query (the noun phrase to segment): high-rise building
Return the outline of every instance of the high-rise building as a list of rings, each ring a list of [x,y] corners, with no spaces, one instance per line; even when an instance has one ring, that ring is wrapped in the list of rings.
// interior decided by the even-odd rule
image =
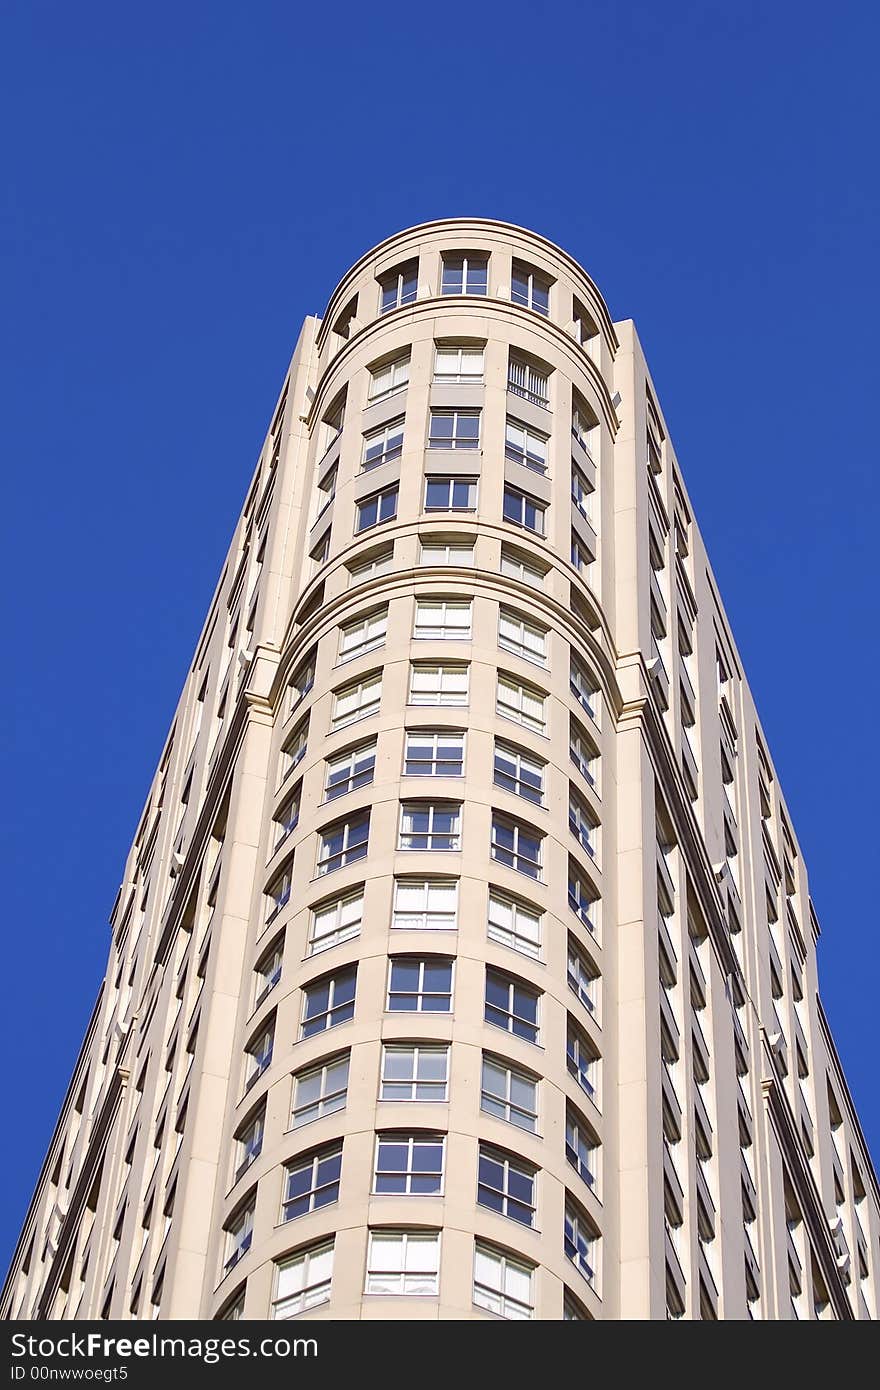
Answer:
[[[565,252],[535,233],[488,219],[424,224],[383,241],[344,275],[322,317],[305,320],[111,911],[109,965],[1,1298],[3,1318],[873,1318],[877,1312],[880,1228],[877,1182],[818,995],[815,915],[805,867],[632,321],[614,322],[590,277]]]

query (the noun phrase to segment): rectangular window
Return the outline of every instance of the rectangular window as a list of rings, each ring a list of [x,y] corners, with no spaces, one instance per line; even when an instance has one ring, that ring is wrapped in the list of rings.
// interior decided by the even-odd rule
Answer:
[[[590,520],[590,500],[593,490],[585,475],[577,465],[572,462],[571,469],[571,495],[574,505],[585,519]]]
[[[328,761],[326,765],[325,799],[329,801],[373,782],[376,756],[376,739],[349,750]]]
[[[596,720],[598,688],[579,661],[572,655],[570,666],[570,686],[571,692],[592,719]]]
[[[341,661],[351,660],[385,643],[388,611],[387,606],[370,613],[351,623],[340,628],[340,644],[339,657]]]
[[[255,980],[254,1001],[254,1008],[258,1007],[280,980],[282,971],[284,939],[282,935],[259,959],[254,971]]]
[[[570,731],[569,748],[571,760],[590,786],[595,786],[594,764],[597,755],[595,749],[576,721],[573,718],[570,722]]]
[[[524,874],[537,881],[542,877],[542,836],[531,827],[494,811],[492,816],[490,853],[493,860]]]
[[[505,486],[503,496],[503,519],[509,523],[521,526],[525,529],[542,536],[545,534],[545,507],[533,498],[509,486]]]
[[[499,786],[536,804],[543,804],[544,796],[544,763],[526,754],[512,745],[496,739],[494,755],[494,783]]]
[[[541,912],[518,900],[490,889],[489,899],[488,938],[537,959],[541,956]]]
[[[480,410],[431,409],[428,448],[461,449],[477,449],[479,445],[480,425]]]
[[[245,1089],[250,1089],[256,1081],[267,1069],[271,1063],[273,1051],[274,1031],[274,1018],[272,1023],[261,1032],[246,1048]]]
[[[419,564],[425,566],[461,566],[472,567],[474,563],[474,541],[465,539],[447,542],[431,539],[421,541]]]
[[[502,546],[500,572],[530,585],[542,588],[546,574],[546,569],[533,562],[530,558],[506,546]]]
[[[435,476],[426,477],[425,511],[475,511],[477,500],[477,478]]]
[[[293,831],[296,827],[299,820],[301,784],[298,784],[296,789],[288,796],[284,800],[273,816],[273,824],[275,828],[273,847],[273,851],[277,850]]]
[[[506,458],[541,474],[545,474],[547,470],[547,436],[536,432],[517,420],[508,417],[506,424],[505,451]]]
[[[593,1014],[595,1008],[595,992],[598,975],[595,969],[579,949],[573,938],[568,936],[567,979],[569,987],[588,1011]]]
[[[549,407],[549,378],[545,372],[532,364],[527,360],[511,353],[508,365],[508,389],[510,393],[541,407]]]
[[[501,648],[538,664],[545,665],[547,660],[547,630],[525,618],[512,610],[502,606],[499,610],[499,630],[498,641]]]
[[[571,537],[570,562],[579,573],[586,574],[593,562],[593,558],[572,530]]]
[[[429,1045],[387,1045],[383,1048],[380,1099],[388,1101],[414,1101],[445,1102],[447,1098],[449,1048]]]
[[[344,1109],[346,1105],[349,1070],[349,1053],[297,1074],[295,1079],[294,1100],[292,1110],[292,1127],[297,1128],[324,1116]]]
[[[308,955],[313,955],[356,937],[360,934],[363,911],[364,891],[362,887],[355,893],[341,897],[318,907],[313,910]]]
[[[498,678],[496,702],[496,712],[503,717],[509,718],[529,729],[542,734],[546,733],[545,696],[533,688],[517,682],[499,672]]]
[[[378,1136],[373,1191],[377,1194],[420,1195],[440,1195],[443,1189],[444,1137],[423,1134],[409,1135],[392,1133]]]
[[[584,1217],[571,1202],[567,1202],[565,1207],[564,1224],[564,1247],[566,1256],[591,1284],[595,1275],[591,1264],[593,1243],[595,1238]]]
[[[482,382],[484,370],[484,355],[483,348],[449,345],[437,346],[434,370],[434,382],[438,384],[462,384]]]
[[[578,842],[587,852],[591,857],[595,857],[595,847],[597,826],[594,818],[583,799],[571,788],[569,794],[569,829]]]
[[[391,961],[389,979],[388,1009],[392,1012],[417,1012],[448,1013],[452,1012],[452,993],[453,961],[442,958],[411,958],[397,957]]]
[[[590,439],[594,427],[583,410],[575,406],[572,413],[572,435],[586,452],[591,456]]]
[[[438,664],[412,663],[409,699],[410,705],[431,706],[466,707],[468,703],[468,666],[461,664]]]
[[[580,1121],[575,1111],[569,1107],[566,1116],[566,1135],[565,1148],[567,1160],[575,1169],[579,1175],[591,1188],[595,1185],[594,1159],[595,1151],[598,1147],[598,1141],[584,1123]]]
[[[451,777],[463,776],[464,748],[464,733],[437,731],[408,731],[406,735],[404,775]]]
[[[380,492],[375,493],[357,503],[355,534],[360,534],[366,530],[395,518],[397,514],[399,488],[396,484]]]
[[[550,278],[525,262],[514,260],[512,266],[511,298],[513,303],[532,309],[546,316],[549,312],[549,295],[552,282]]]
[[[395,891],[392,927],[412,930],[456,930],[458,885],[456,880],[431,880],[399,879],[395,882]]]
[[[380,672],[366,677],[361,681],[345,687],[335,692],[331,726],[332,731],[338,729],[352,722],[378,713],[380,707],[382,687],[382,677]]]
[[[570,1019],[568,1026],[566,1050],[567,1054],[567,1069],[589,1097],[595,1098],[595,1075],[597,1058],[591,1049],[584,1035]]]
[[[343,821],[336,822],[322,831],[319,837],[319,850],[316,875],[321,876],[347,866],[367,856],[370,818],[369,809]]]
[[[332,1276],[334,1244],[330,1241],[304,1251],[278,1265],[276,1289],[272,1305],[272,1318],[278,1320],[289,1319],[311,1308],[329,1301]]]
[[[354,1017],[357,966],[350,966],[303,987],[304,1006],[300,1034],[301,1038],[310,1037],[350,1020]]]
[[[475,1305],[508,1320],[531,1320],[534,1316],[533,1267],[502,1253],[479,1241],[475,1245],[473,1300]]]
[[[288,715],[292,713],[306,697],[313,687],[314,683],[316,658],[314,650],[307,659],[301,663],[290,679],[288,690]]]
[[[342,1144],[338,1143],[331,1148],[300,1159],[286,1168],[282,1212],[282,1220],[286,1222],[338,1201],[342,1159]]]
[[[417,296],[418,260],[412,259],[378,277],[380,289],[380,313],[385,313],[414,302]]]
[[[286,905],[290,898],[292,883],[293,862],[292,857],[285,867],[272,881],[266,891],[267,907],[266,924],[270,923],[282,910]]]
[[[305,755],[307,747],[308,727],[308,716],[297,725],[282,747],[282,781],[286,779],[299,764]]]
[[[416,640],[428,639],[441,640],[468,641],[471,637],[471,603],[449,600],[430,599],[417,600],[413,635]]]
[[[536,1171],[533,1166],[520,1159],[510,1157],[502,1151],[481,1143],[479,1149],[477,1203],[530,1227],[534,1227],[536,1204]]]
[[[461,804],[440,802],[412,802],[402,803],[399,841],[398,848],[402,850],[447,851],[461,850]]]
[[[254,1206],[253,1202],[237,1215],[226,1228],[226,1257],[223,1271],[224,1275],[230,1272],[250,1249],[253,1235]]]
[[[443,254],[441,291],[442,295],[457,295],[464,294],[485,296],[487,292],[488,278],[488,255],[483,253]]]
[[[382,399],[407,386],[409,380],[410,364],[410,355],[408,353],[373,369],[370,375],[369,400],[371,403]]]
[[[404,427],[404,419],[401,417],[385,425],[364,435],[361,471],[367,471],[400,458],[402,454]]]
[[[369,1294],[414,1296],[439,1294],[440,1231],[398,1231],[380,1230],[370,1232],[365,1292]]]
[[[317,510],[314,525],[326,511],[335,496],[338,470],[335,464],[330,471],[323,477],[318,487]]]
[[[310,552],[310,557],[312,561],[312,575],[316,574],[321,568],[328,558],[330,549],[330,530],[328,529]]]
[[[593,919],[593,905],[596,900],[595,895],[578,869],[574,861],[570,859],[568,874],[568,897],[569,905],[580,921],[591,933],[595,930]]]
[[[527,1041],[537,1043],[539,1035],[539,991],[495,969],[486,967],[485,1021]]]
[[[349,580],[351,584],[362,583],[372,578],[388,573],[392,568],[394,549],[393,544],[373,552],[367,557],[348,564]]]
[[[531,1133],[537,1133],[538,1095],[538,1083],[536,1079],[500,1060],[484,1054],[482,1066],[481,1101],[481,1110]]]
[[[260,1154],[263,1140],[265,1111],[261,1110],[259,1114],[251,1118],[236,1136],[236,1153],[235,1160],[234,1181],[238,1182],[250,1166]]]

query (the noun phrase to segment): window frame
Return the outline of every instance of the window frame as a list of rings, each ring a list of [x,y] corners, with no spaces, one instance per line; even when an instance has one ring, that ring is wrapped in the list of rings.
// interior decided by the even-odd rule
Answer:
[[[479,488],[479,477],[438,474],[426,474],[423,511],[427,514],[451,512],[472,513],[476,511]],[[442,484],[447,484],[447,501],[442,504],[429,501],[429,488],[438,487]],[[465,506],[455,502],[456,489],[466,486],[468,490],[468,500]]]
[[[387,638],[388,604],[374,609],[347,623],[339,625],[338,630],[340,635],[337,664],[344,664],[384,645]],[[353,647],[347,647],[345,643],[348,635],[353,633],[358,629],[362,629],[365,634],[363,640]],[[377,620],[382,623],[381,632],[370,636],[372,622]]]
[[[408,386],[411,363],[411,352],[407,350],[379,365],[369,369],[370,383],[368,391],[368,403],[372,405],[391,396],[404,389]],[[379,391],[375,390],[375,383],[384,373],[390,373],[392,385]],[[394,381],[395,369],[401,366],[406,366],[406,375],[401,381]]]
[[[490,859],[494,862],[524,875],[534,882],[543,882],[544,856],[543,848],[546,835],[536,830],[531,826],[504,812],[493,810],[491,819],[490,840]],[[537,842],[537,859],[523,854],[519,847],[522,836],[532,836]],[[513,847],[509,849],[498,841],[496,829],[502,827],[512,830],[514,842]],[[528,868],[521,867],[521,862],[534,867],[534,873]],[[510,859],[502,857],[509,854]]]
[[[338,1203],[342,1167],[343,1141],[340,1139],[331,1144],[295,1157],[285,1164],[282,1191],[281,1214],[281,1225]],[[291,1196],[289,1190],[290,1181],[299,1173],[308,1173],[312,1184],[302,1192]],[[288,1208],[304,1200],[306,1204],[305,1209],[288,1214]],[[315,1200],[323,1193],[331,1193],[324,1202]],[[321,1170],[330,1163],[330,1178]]]
[[[539,1046],[541,1033],[541,1007],[542,991],[530,983],[488,964],[485,973],[484,1022],[490,1026],[495,1026],[508,1035]],[[508,1002],[506,1009],[489,999],[490,982],[507,989]],[[528,1014],[518,1011],[518,994],[534,1003],[534,1020]],[[501,1023],[497,1018],[488,1016],[489,1011],[507,1020]]]
[[[466,736],[464,731],[453,729],[430,729],[406,728],[404,732],[403,776],[460,778],[464,775]],[[425,749],[430,748],[431,758],[416,757],[410,746],[411,740]],[[446,748],[452,749],[457,743],[460,754],[459,758],[450,757],[438,758],[438,752]],[[457,767],[457,771],[438,771],[438,767],[448,766]],[[419,764],[412,770],[410,764]]]
[[[330,721],[330,732],[335,732],[361,720],[372,717],[380,712],[382,695],[383,673],[379,671],[370,673],[359,680],[333,690],[333,704]],[[354,713],[339,717],[338,708],[341,697],[357,692],[361,696],[365,688],[368,690],[377,686],[378,692],[375,701],[371,701],[365,708],[359,703]]]
[[[418,1197],[443,1196],[445,1184],[446,1134],[417,1130],[413,1131],[378,1131],[375,1139],[371,1195],[376,1196]],[[380,1168],[383,1147],[407,1148],[406,1165],[402,1168]],[[440,1149],[440,1169],[416,1167],[416,1154],[421,1149]],[[414,1190],[413,1183],[420,1179],[436,1179],[436,1187],[429,1191]],[[403,1178],[403,1189],[380,1185],[383,1176],[387,1182],[394,1178]]]
[[[374,737],[350,746],[325,759],[324,768],[325,773],[322,805],[330,804],[345,795],[365,786],[372,785],[374,780],[378,737]],[[334,774],[334,768],[338,772],[348,765],[349,773],[345,781],[337,781],[331,785],[331,778]],[[358,759],[372,752],[372,760],[358,770]]]
[[[370,807],[332,822],[317,831],[318,853],[315,877],[323,877],[342,868],[348,867],[366,857],[368,853],[370,822]],[[327,853],[328,834],[338,827],[342,830],[343,839],[341,849]],[[359,828],[364,821],[366,825],[366,835],[363,840],[357,839],[352,842],[351,833],[353,828]],[[340,860],[330,867],[332,860]],[[352,850],[358,851],[352,857]]]
[[[444,641],[467,642],[472,641],[473,625],[473,599],[422,597],[415,600],[412,641]],[[467,612],[467,625],[449,625],[448,614]],[[440,614],[440,621],[428,624],[424,622],[423,615],[426,610],[438,610]]]
[[[356,501],[354,535],[359,536],[374,528],[396,520],[399,501],[399,480]],[[376,515],[374,520],[364,520],[368,508],[373,506],[375,504]],[[387,511],[387,503],[393,500],[393,510]],[[388,512],[383,516],[383,508]]]
[[[418,799],[401,801],[397,850],[425,853],[449,853],[460,852],[462,844],[462,803],[444,800],[433,801]],[[455,811],[454,829],[448,831],[434,831],[433,826],[437,814],[445,814]],[[428,813],[428,829],[424,831],[405,828],[406,817]],[[405,839],[423,838],[428,842],[424,845],[406,844]],[[446,839],[449,843],[438,846],[434,843],[435,838]]]
[[[484,1051],[481,1060],[481,1087],[480,1110],[526,1133],[538,1135],[540,1079],[505,1059]],[[534,1110],[527,1109],[524,1104],[513,1101],[513,1081],[517,1081],[522,1085],[531,1087]],[[487,1065],[505,1077],[504,1095],[488,1090],[485,1072]],[[531,1120],[532,1124],[523,1124],[512,1117],[514,1113]],[[495,1104],[495,1110],[486,1104],[487,1098]],[[507,1111],[503,1115],[498,1113],[499,1108]]]
[[[497,638],[499,649],[513,654],[540,667],[546,668],[548,664],[548,639],[551,631],[535,621],[504,604],[500,604],[499,609]],[[505,631],[505,624],[510,628],[517,628],[519,636],[514,636]],[[527,640],[532,637],[532,646]],[[539,639],[539,646],[535,639]]]
[[[351,892],[342,894],[313,906],[310,911],[309,933],[307,947],[307,957],[311,958],[347,941],[355,939],[361,934],[365,889],[362,885]],[[322,931],[319,935],[316,930],[319,919],[330,914],[331,910],[338,925],[328,931]],[[344,909],[359,902],[361,911],[355,923],[344,920]]]
[[[404,875],[395,877],[392,901],[391,930],[431,931],[456,931],[458,927],[458,916],[459,880],[451,878],[413,877]],[[417,911],[407,911],[399,906],[398,901],[400,890],[424,889],[424,907]],[[448,892],[451,888],[454,895],[454,904],[451,912],[447,909],[432,908],[431,903],[432,890],[442,890]],[[411,920],[400,921],[399,917],[410,919],[420,916],[422,921],[415,923]]]
[[[487,939],[506,946],[531,959],[539,960],[543,958],[542,944],[543,912],[527,903],[490,885],[488,897],[487,926]],[[493,906],[510,912],[510,928],[492,919]],[[535,922],[535,934],[518,931],[517,924],[519,917],[530,918]]]
[[[466,662],[411,661],[408,700],[408,705],[414,708],[469,708],[469,683],[470,665]],[[437,673],[438,683],[431,692],[417,692],[414,688],[417,676]],[[464,691],[461,699],[462,692],[455,689],[444,691],[444,683],[449,676],[459,676],[464,673]],[[413,698],[419,694],[431,693],[435,698],[429,699]],[[453,694],[456,698],[449,698]]]
[[[535,1320],[535,1266],[521,1258],[514,1257],[484,1241],[475,1238],[472,1295],[473,1305],[507,1320]],[[528,1303],[508,1291],[508,1271],[528,1276]],[[480,1258],[488,1262],[497,1262],[499,1274],[497,1286],[478,1277]]]
[[[275,1262],[273,1276],[273,1293],[269,1319],[283,1321],[295,1317],[301,1313],[330,1301],[335,1250],[335,1241],[333,1237],[329,1241],[323,1240],[288,1257]],[[279,1294],[282,1271],[300,1266],[303,1270],[302,1287],[282,1298]],[[330,1271],[328,1276],[315,1282],[308,1282],[309,1272],[314,1259],[330,1254]],[[287,1308],[296,1299],[298,1307]],[[285,1313],[279,1313],[279,1307],[285,1304]]]
[[[399,1042],[394,1040],[383,1042],[379,1082],[379,1101],[392,1104],[411,1103],[445,1104],[448,1100],[449,1091],[450,1055],[450,1043]],[[394,1078],[386,1075],[386,1064],[391,1053],[412,1056],[411,1076],[407,1078]],[[419,1065],[423,1056],[442,1056],[445,1064],[443,1082],[430,1078],[419,1078]],[[386,1092],[386,1086],[399,1088],[410,1087],[410,1095],[391,1095]],[[417,1094],[420,1087],[431,1087],[430,1094]]]
[[[330,1057],[314,1065],[310,1065],[294,1074],[290,1113],[290,1130],[299,1129],[323,1117],[346,1109],[348,1088],[350,1076],[350,1050]],[[319,1088],[316,1098],[306,1103],[297,1100],[300,1084],[316,1075],[320,1077]],[[345,1064],[345,1082],[344,1087],[329,1091],[325,1089],[330,1073]],[[305,1109],[318,1111],[306,1118],[297,1118]],[[327,1104],[341,1096],[341,1104]]]
[[[542,537],[546,537],[546,519],[547,505],[513,485],[504,483],[502,517],[505,523],[517,526],[528,533]],[[512,515],[507,504],[514,499],[518,503],[519,517]],[[535,521],[540,524],[534,526],[528,525],[529,507],[533,508]]]
[[[477,1204],[526,1228],[534,1230],[537,1216],[537,1191],[538,1169],[526,1159],[481,1140],[478,1147]],[[530,1185],[530,1201],[510,1192],[510,1182],[512,1175],[527,1180]],[[495,1185],[483,1176],[483,1161],[501,1168],[500,1185]],[[482,1200],[480,1195],[483,1188],[488,1193],[495,1193],[500,1199],[500,1205],[494,1205],[489,1201]],[[528,1220],[523,1220],[510,1209],[511,1205],[522,1208],[528,1212]]]
[[[479,451],[481,446],[482,424],[482,411],[480,407],[431,407],[429,413],[428,450],[439,449],[459,451]],[[435,423],[442,419],[452,419],[452,427],[450,435],[435,433]],[[474,434],[460,431],[461,421],[476,419],[476,430]]]
[[[441,1250],[441,1231],[421,1229],[370,1228],[369,1233],[364,1294],[385,1297],[437,1297],[439,1293]],[[384,1270],[375,1268],[374,1248],[381,1244],[390,1244],[399,1240],[401,1249],[400,1268]],[[410,1245],[432,1246],[432,1267],[407,1269]],[[393,1280],[400,1280],[397,1288],[389,1288]],[[415,1283],[416,1287],[407,1287],[408,1282]]]
[[[474,253],[464,252],[442,252],[441,257],[441,296],[466,295],[478,297],[487,297],[488,291],[489,253],[478,252]],[[460,288],[447,288],[447,267],[457,263],[461,265]],[[483,268],[484,274],[482,288],[469,286],[468,273],[471,266]]]
[[[386,1013],[416,1013],[430,1015],[452,1015],[453,1009],[455,978],[455,957],[429,955],[417,956],[403,954],[390,956],[386,997]],[[426,968],[435,965],[449,969],[449,991],[425,991]],[[418,966],[418,981],[415,989],[394,989],[394,972],[397,965],[404,966]],[[395,1008],[391,1001],[396,997],[411,997],[416,1000],[417,1008]],[[424,999],[448,999],[448,1007],[444,1009],[423,1008]]]
[[[542,476],[548,476],[548,447],[550,440],[549,435],[536,429],[512,416],[508,415],[505,421],[505,458]],[[522,448],[511,439],[511,432],[522,435]],[[543,448],[536,452],[532,452],[531,445],[539,445]]]
[[[302,1006],[300,1012],[299,1040],[317,1036],[352,1020],[355,1014],[357,987],[357,964],[340,967],[335,971],[312,980],[302,986]],[[312,993],[327,986],[327,1007],[319,1013],[309,1015],[307,1011]],[[336,998],[341,980],[346,986],[350,976],[353,986],[351,998],[343,998],[339,1003]],[[326,1020],[321,1027],[308,1027],[320,1018]],[[350,1010],[345,1017],[336,1019],[333,1015]]]

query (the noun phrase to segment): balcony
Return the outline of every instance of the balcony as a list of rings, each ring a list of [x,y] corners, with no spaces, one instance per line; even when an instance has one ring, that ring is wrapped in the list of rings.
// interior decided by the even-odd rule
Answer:
[[[667,1065],[661,1062],[661,1080],[664,1135],[673,1142],[678,1142],[681,1138],[682,1111],[670,1071]]]
[[[715,1238],[716,1229],[715,1225],[716,1213],[715,1205],[708,1185],[703,1164],[698,1162],[696,1166],[696,1181],[698,1216],[698,1227],[700,1238],[708,1242]]]

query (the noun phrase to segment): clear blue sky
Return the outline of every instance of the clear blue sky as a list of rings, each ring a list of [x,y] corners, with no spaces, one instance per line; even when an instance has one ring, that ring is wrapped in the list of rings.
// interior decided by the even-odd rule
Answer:
[[[0,1264],[18,1232],[105,964],[109,913],[139,813],[302,316],[321,311],[340,273],[370,245],[403,226],[442,215],[487,215],[529,225],[564,246],[592,272],[616,317],[636,319],[805,854],[821,923],[820,968],[824,996],[868,1137],[880,1156],[880,1105],[874,1025],[880,945],[876,928],[877,634],[878,8],[865,3],[604,3],[418,5],[168,4],[6,2],[0,22],[2,451],[5,483],[2,686],[4,917],[2,1113],[7,1114]]]

